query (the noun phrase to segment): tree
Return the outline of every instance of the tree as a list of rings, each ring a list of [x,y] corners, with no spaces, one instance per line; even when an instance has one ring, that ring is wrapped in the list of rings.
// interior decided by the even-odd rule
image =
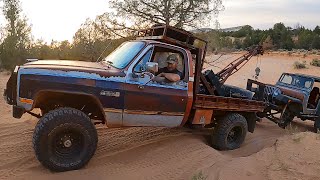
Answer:
[[[73,40],[74,40],[73,49],[72,47],[73,54],[75,54],[77,59],[84,60],[95,61],[98,55],[97,54],[95,46],[94,46],[101,36],[101,35],[95,25],[95,22],[89,19],[87,19],[84,24],[81,25],[81,26],[75,34]]]
[[[315,49],[320,49],[320,35],[315,35],[312,42],[312,48]]]
[[[313,32],[318,35],[320,36],[320,27],[318,26],[316,26]]]
[[[270,32],[271,32],[271,37],[274,44],[275,48],[279,49],[283,49],[292,50],[292,49],[294,46],[293,40],[292,39],[292,35],[293,35],[290,27],[286,27],[283,23],[276,23],[273,28]]]
[[[1,25],[0,23],[0,47],[3,42],[5,35],[5,31],[3,27]]]
[[[313,38],[314,36],[312,31],[307,29],[303,29],[305,30],[301,31],[299,35],[298,46],[300,48],[308,50],[312,49],[312,44]]]
[[[240,30],[239,30],[232,33],[232,36],[239,38],[242,37],[246,37],[247,35],[251,35],[253,32],[254,31],[252,27],[248,25],[243,26]]]
[[[103,58],[123,42],[130,39],[130,37],[124,39],[122,36],[124,30],[119,30],[122,28],[116,29],[116,27],[112,28],[112,26],[108,20],[108,14],[103,15],[99,16],[94,20],[87,19],[85,23],[81,25],[81,26],[75,34],[73,38],[73,42],[70,55],[75,59],[91,61],[95,61],[100,57],[101,53]]]
[[[143,24],[156,24],[160,23],[173,26],[180,28],[187,27],[195,27],[200,24],[198,22],[204,23],[207,18],[211,14],[217,15],[224,8],[222,4],[222,0],[164,0],[160,1],[156,0],[121,0],[123,1],[115,0],[111,0],[110,3],[112,8],[116,10],[118,15],[124,18],[132,20],[134,23]]]
[[[6,36],[3,41],[0,48],[1,53],[0,56],[1,65],[7,69],[13,69],[15,65],[22,63],[26,58],[28,54],[28,48],[30,47],[31,37],[31,27],[27,23],[26,18],[21,15],[20,0],[3,0],[4,5],[2,9],[4,16],[8,23],[5,29],[6,33],[5,34]]]

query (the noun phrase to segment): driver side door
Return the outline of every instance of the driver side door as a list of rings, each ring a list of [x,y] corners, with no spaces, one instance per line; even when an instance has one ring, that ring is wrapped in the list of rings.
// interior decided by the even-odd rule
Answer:
[[[187,82],[178,82],[183,85],[161,84],[151,81],[150,82],[150,77],[146,71],[146,62],[153,62],[152,57],[154,57],[154,45],[150,45],[149,49],[139,57],[137,59],[129,68],[125,86],[124,108],[123,119],[123,126],[155,126],[174,127],[179,126],[182,122],[187,103],[188,95],[188,89]],[[185,74],[189,74],[186,71]]]

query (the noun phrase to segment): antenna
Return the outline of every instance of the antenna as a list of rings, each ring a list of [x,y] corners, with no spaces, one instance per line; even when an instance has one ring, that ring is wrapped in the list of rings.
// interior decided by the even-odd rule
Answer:
[[[27,62],[31,62],[38,61],[40,59],[26,59]]]
[[[98,59],[95,61],[98,62],[99,60],[107,49],[110,45],[111,45],[112,41],[111,39],[109,43],[104,50],[100,55]]]

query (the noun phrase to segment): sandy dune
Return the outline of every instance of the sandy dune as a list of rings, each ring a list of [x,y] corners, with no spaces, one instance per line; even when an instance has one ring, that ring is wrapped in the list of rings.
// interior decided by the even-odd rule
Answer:
[[[210,147],[208,142],[210,133],[205,131],[191,130],[184,128],[169,129],[163,128],[140,128],[108,129],[103,126],[98,126],[99,140],[98,148],[94,157],[85,168],[75,171],[60,173],[53,173],[41,166],[34,156],[31,140],[36,119],[26,115],[20,121],[11,117],[11,108],[0,99],[0,110],[1,117],[0,126],[0,179],[102,179],[190,179],[194,176],[201,177],[200,173],[207,179],[222,180],[237,179],[242,180],[270,179],[274,180],[283,179],[320,179],[320,141],[320,135],[304,131],[311,130],[313,124],[309,122],[296,121],[292,126],[291,130],[282,130],[271,122],[265,120],[257,124],[256,130],[253,134],[249,133],[241,148],[233,151],[218,151]],[[291,66],[295,60],[284,57],[266,56],[261,59],[261,76],[259,81],[274,83],[283,71],[296,72]],[[257,60],[253,60],[236,75],[230,78],[228,83],[244,87],[248,78],[252,78]],[[305,73],[319,75],[320,68],[310,67],[309,68],[298,73]],[[3,88],[9,76],[2,73],[0,77],[0,88]],[[290,135],[294,132],[302,132],[297,134]],[[224,61],[218,66],[224,66]]]

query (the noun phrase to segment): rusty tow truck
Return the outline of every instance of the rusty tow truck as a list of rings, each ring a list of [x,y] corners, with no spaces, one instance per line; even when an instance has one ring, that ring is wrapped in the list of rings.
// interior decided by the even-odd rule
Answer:
[[[20,119],[24,113],[28,113],[39,118],[33,137],[33,146],[37,159],[47,168],[54,171],[65,171],[78,169],[87,164],[94,154],[97,146],[98,137],[95,124],[104,124],[108,127],[141,126],[161,126],[165,127],[198,126],[205,128],[212,128],[212,146],[220,150],[229,150],[238,148],[244,141],[247,131],[253,132],[257,118],[256,113],[264,110],[265,106],[263,102],[252,100],[253,93],[236,87],[224,85],[225,80],[233,74],[253,56],[263,53],[261,47],[257,46],[216,74],[211,71],[202,72],[207,46],[207,42],[186,31],[168,26],[162,25],[139,31],[137,39],[123,43],[114,51],[100,62],[67,61],[63,60],[40,60],[23,64],[16,67],[7,83],[4,96],[8,104],[13,105],[13,116]],[[178,58],[178,68],[182,75],[181,80],[174,83],[166,81],[160,82],[154,81],[155,72],[166,64],[164,59],[171,54],[175,54]],[[36,114],[33,110],[37,108],[41,110],[41,114]]]

